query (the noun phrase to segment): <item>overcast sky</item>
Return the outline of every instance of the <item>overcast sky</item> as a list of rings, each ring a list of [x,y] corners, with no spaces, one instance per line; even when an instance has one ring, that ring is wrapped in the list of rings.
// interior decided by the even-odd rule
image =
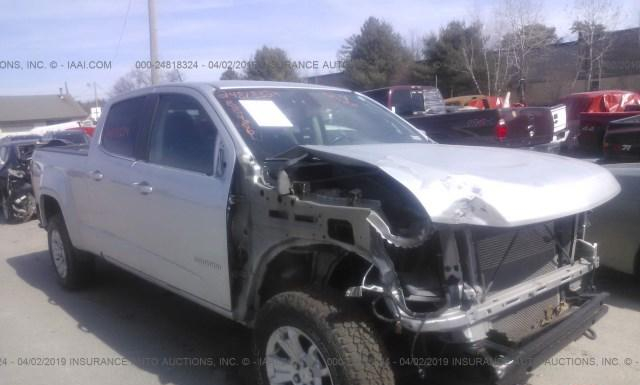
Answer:
[[[390,22],[398,32],[407,38],[435,32],[452,19],[471,19],[479,17],[490,25],[495,4],[488,0],[402,0],[390,1],[368,0],[199,0],[181,1],[157,0],[157,17],[160,60],[197,60],[201,65],[201,69],[182,71],[188,81],[217,80],[222,70],[205,68],[210,61],[248,60],[255,49],[264,45],[284,48],[293,60],[315,60],[321,63],[335,61],[337,53],[345,38],[357,32],[367,16],[375,16]],[[148,59],[147,0],[58,0],[52,1],[0,0],[0,95],[56,93],[67,80],[70,93],[80,100],[93,99],[93,90],[87,84],[95,81],[98,85],[98,95],[105,98],[117,78],[135,67],[136,61]],[[541,9],[543,22],[556,27],[559,36],[570,41],[571,7],[574,0],[546,0]],[[640,21],[640,0],[613,0],[621,7],[618,28],[636,27]],[[107,70],[65,68],[69,61],[111,61],[111,68]],[[25,69],[27,60],[44,62],[47,69]],[[20,69],[11,69],[11,62],[20,61]],[[55,61],[58,67],[50,68],[50,61]],[[319,71],[309,70],[303,73],[309,75]]]

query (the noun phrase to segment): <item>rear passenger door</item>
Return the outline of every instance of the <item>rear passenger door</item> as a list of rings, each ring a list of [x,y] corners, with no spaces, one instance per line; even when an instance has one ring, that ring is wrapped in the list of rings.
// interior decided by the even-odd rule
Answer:
[[[89,152],[88,164],[87,187],[89,194],[89,219],[86,231],[87,236],[92,238],[87,243],[94,246],[93,252],[100,253],[127,266],[138,269],[142,268],[141,255],[136,246],[135,209],[137,193],[133,183],[139,179],[132,166],[139,160],[143,134],[146,130],[150,120],[152,99],[148,96],[139,96],[116,102],[109,107],[104,124],[99,136]]]
[[[173,93],[162,93],[158,95],[152,124],[146,139],[147,143],[144,160],[135,163],[132,168],[138,179],[132,182],[136,187],[133,210],[137,247],[144,252],[144,271],[158,279],[209,304],[227,310],[231,309],[230,298],[227,245],[227,205],[235,156],[231,140],[222,129],[222,124],[206,99],[197,92],[182,89]]]

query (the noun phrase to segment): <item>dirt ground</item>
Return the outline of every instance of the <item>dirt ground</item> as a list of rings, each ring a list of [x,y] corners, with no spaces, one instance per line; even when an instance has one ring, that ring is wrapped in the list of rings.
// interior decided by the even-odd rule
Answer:
[[[48,256],[45,233],[35,221],[19,225],[0,224],[0,384],[26,385],[113,384],[167,384],[186,385],[209,384],[243,384],[251,374],[242,361],[249,356],[250,334],[246,329],[176,296],[101,262],[96,284],[87,290],[76,292],[65,291],[58,286]],[[640,383],[640,286],[630,276],[602,270],[597,277],[598,287],[611,293],[609,313],[594,327],[598,337],[595,341],[582,337],[532,372],[530,385],[634,385]]]

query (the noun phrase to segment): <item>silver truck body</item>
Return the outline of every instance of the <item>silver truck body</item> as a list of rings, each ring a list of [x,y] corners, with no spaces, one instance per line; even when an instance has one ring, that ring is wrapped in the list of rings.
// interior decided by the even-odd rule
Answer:
[[[450,332],[456,342],[472,343],[486,339],[490,330],[508,325],[517,310],[549,307],[564,312],[564,290],[580,290],[585,278],[598,264],[597,245],[585,241],[586,212],[614,197],[620,188],[610,173],[597,165],[548,154],[506,149],[441,145],[430,143],[346,145],[302,145],[279,157],[277,167],[257,160],[235,120],[220,100],[250,90],[317,90],[347,95],[349,91],[299,84],[259,82],[222,82],[214,84],[167,85],[140,90],[116,99],[107,106],[88,149],[40,149],[33,157],[33,181],[44,227],[53,211],[59,210],[64,217],[74,247],[93,253],[239,322],[252,326],[261,304],[292,276],[305,276],[304,280],[330,281],[345,259],[356,258],[365,266],[338,286],[349,298],[379,298],[388,317],[399,327],[414,332]],[[218,129],[212,176],[109,153],[102,144],[102,129],[113,105],[132,97],[168,94],[186,95],[199,103]],[[327,182],[316,174],[317,167],[346,173],[342,182]],[[532,311],[537,330],[564,318]],[[424,286],[410,274],[420,270],[437,277],[438,284]],[[517,339],[529,334],[505,327],[505,334]],[[313,260],[313,270],[307,274],[303,261]],[[594,320],[604,313],[596,308],[588,315]],[[495,366],[497,375],[502,376],[507,364]],[[430,256],[423,253],[432,248],[437,251]],[[428,267],[412,266],[422,260]],[[416,129],[414,136],[425,137]]]

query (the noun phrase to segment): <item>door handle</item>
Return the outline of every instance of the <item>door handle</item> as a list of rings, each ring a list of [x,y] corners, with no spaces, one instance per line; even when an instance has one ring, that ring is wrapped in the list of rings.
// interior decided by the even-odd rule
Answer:
[[[132,184],[133,186],[137,188],[138,192],[143,195],[147,195],[152,193],[153,189],[151,185],[147,182],[145,181],[141,181],[143,182],[136,182]]]
[[[104,175],[98,170],[95,170],[90,173],[91,178],[96,181],[100,181],[103,179]]]
[[[216,166],[215,175],[219,177],[223,176],[226,168],[226,163],[224,158],[225,156],[224,151],[224,147],[222,146],[221,145],[218,151],[216,162]]]

